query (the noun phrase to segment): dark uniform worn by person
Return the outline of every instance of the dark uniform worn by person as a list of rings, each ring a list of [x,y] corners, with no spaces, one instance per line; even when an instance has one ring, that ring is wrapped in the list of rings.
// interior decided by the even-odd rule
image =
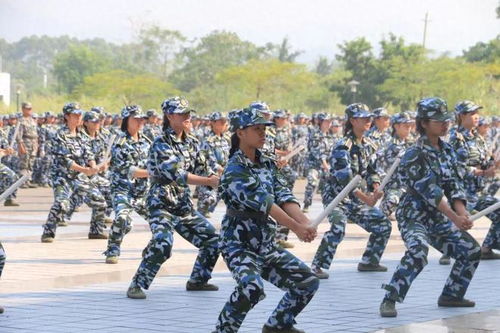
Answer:
[[[376,171],[375,145],[367,137],[357,138],[352,129],[347,129],[344,138],[338,141],[330,154],[330,172],[326,180],[324,189],[322,193],[322,200],[325,207],[333,200],[352,179],[356,175],[360,175],[363,179],[367,186],[361,185],[349,194],[328,217],[331,227],[325,234],[312,262],[312,268],[320,278],[328,278],[328,273],[321,271],[325,269],[329,269],[338,245],[344,237],[346,224],[348,219],[357,224],[367,231],[371,233],[366,249],[358,266],[358,271],[387,271],[386,267],[379,264],[390,236],[392,227],[390,222],[380,209],[366,205],[353,193],[360,189],[364,192],[371,191],[380,180]],[[358,118],[371,118],[372,116],[367,106],[360,103],[348,105],[345,111],[347,120],[346,126],[350,126],[350,120]]]
[[[28,102],[22,102],[22,109],[23,115],[18,119],[19,125],[19,129],[16,140],[18,144],[19,154],[19,167],[21,176],[33,172],[33,168],[38,151],[38,129],[37,121],[32,116],[32,105]],[[31,185],[29,181],[22,186],[25,187],[36,187],[35,185]]]
[[[54,192],[54,202],[51,208],[46,222],[43,226],[42,242],[47,243],[53,242],[58,224],[64,222],[65,214],[69,209],[71,195],[75,192],[83,197],[85,202],[92,210],[92,215],[90,223],[89,239],[104,239],[108,237],[103,233],[105,228],[104,221],[106,205],[105,199],[98,189],[92,185],[89,176],[83,172],[94,173],[98,171],[89,165],[95,164],[95,160],[87,138],[77,129],[74,136],[66,124],[58,131],[53,143],[52,152],[54,158],[51,173],[51,185]],[[68,103],[63,108],[63,112],[66,118],[75,113],[81,117],[82,111],[78,103]],[[74,167],[83,168],[83,171],[76,171]]]
[[[134,171],[138,169],[146,169],[147,159],[151,143],[148,138],[139,131],[137,141],[132,137],[127,128],[123,128],[119,137],[116,139],[111,151],[110,175],[111,189],[111,194],[115,216],[109,234],[107,249],[104,254],[106,255],[106,263],[112,264],[116,264],[120,255],[120,250],[121,244],[125,235],[130,232],[133,226],[131,214],[135,211],[145,219],[148,220],[148,214],[146,204],[146,198],[149,187],[149,182],[147,177],[141,178],[134,177]],[[124,120],[125,125],[130,118],[143,119],[146,117],[139,106],[135,105],[129,105],[121,110],[121,115]]]
[[[400,232],[407,249],[389,283],[382,286],[387,291],[380,307],[380,314],[384,317],[394,317],[398,315],[394,303],[403,301],[412,283],[427,263],[429,245],[456,259],[438,302],[439,306],[474,306],[474,302],[464,299],[467,288],[473,277],[480,260],[480,246],[472,236],[464,230],[473,226],[465,216],[465,208],[466,196],[459,164],[453,148],[441,139],[447,132],[447,123],[452,116],[447,110],[446,102],[439,98],[426,98],[417,103],[417,128],[421,135],[414,146],[410,147],[403,156],[400,167],[401,183],[406,184],[407,190],[397,208],[396,215]],[[458,213],[454,213],[445,201],[446,197]],[[461,229],[452,227],[452,218],[454,223]],[[430,141],[430,134],[436,142]],[[436,135],[438,129],[440,134]]]
[[[222,198],[227,206],[227,212],[223,219],[220,240],[221,253],[237,284],[236,288],[220,313],[215,332],[237,332],[248,312],[265,297],[264,290],[264,279],[286,291],[286,293],[264,326],[262,332],[304,332],[294,327],[296,317],[311,300],[319,286],[319,282],[307,265],[286,250],[278,247],[275,241],[276,222],[268,217],[274,203],[281,206],[290,203],[296,203],[299,213],[298,202],[287,186],[274,161],[256,149],[256,161],[254,162],[249,158],[237,146],[230,149],[233,153],[229,160],[221,180],[220,189]],[[247,108],[230,117],[232,132],[255,125],[267,125],[272,124],[263,118],[258,110]]]
[[[187,290],[218,290],[217,286],[207,283],[219,255],[218,244],[218,236],[213,225],[194,209],[190,189],[188,185],[192,178],[198,179],[203,178],[202,182],[209,185],[211,178],[195,176],[204,172],[207,166],[203,154],[200,153],[198,140],[189,134],[184,126],[193,110],[188,108],[188,102],[183,98],[176,97],[165,100],[162,104],[162,109],[164,113],[164,123],[163,134],[155,140],[150,150],[147,165],[151,186],[147,196],[147,205],[152,238],[144,251],[144,256],[127,292],[128,297],[138,299],[147,298],[141,288],[148,289],[163,263],[172,255],[173,234],[176,230],[180,235],[199,249],[199,253],[194,265],[190,278],[186,286]],[[177,115],[187,117],[182,123],[183,128],[179,138],[168,119],[169,114],[174,120]]]

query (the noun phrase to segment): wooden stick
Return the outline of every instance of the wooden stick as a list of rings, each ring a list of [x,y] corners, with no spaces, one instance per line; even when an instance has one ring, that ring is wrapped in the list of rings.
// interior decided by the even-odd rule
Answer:
[[[401,161],[400,157],[396,158],[391,166],[388,171],[386,175],[382,181],[381,185],[379,187],[379,191],[383,191],[383,190],[388,183],[393,174],[400,163]],[[380,205],[382,200],[380,198],[374,206],[374,207],[378,208]]]
[[[16,138],[18,134],[20,126],[20,123],[19,118],[15,128],[9,147],[12,148],[13,148],[16,141]]]
[[[112,146],[114,142],[117,135],[116,134],[112,134],[109,138],[107,144],[107,148],[103,159],[99,165],[96,167],[100,168],[103,165],[108,162],[108,160],[110,157]]]
[[[305,145],[300,145],[294,149],[289,153],[281,158],[281,160],[286,161],[287,161],[304,149],[305,149]]]
[[[27,181],[31,175],[32,174],[27,174],[23,176],[15,182],[7,189],[0,195],[0,202],[4,200],[11,194]]]
[[[470,220],[474,221],[500,208],[500,201],[495,204],[490,206],[475,214],[470,217]]]
[[[311,224],[313,227],[317,227],[321,223],[324,218],[328,216],[345,197],[356,187],[361,180],[361,175],[356,175],[345,187],[319,215],[313,220]]]

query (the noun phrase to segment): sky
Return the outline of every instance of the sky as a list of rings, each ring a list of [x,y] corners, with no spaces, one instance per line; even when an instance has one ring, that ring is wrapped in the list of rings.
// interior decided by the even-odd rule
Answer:
[[[133,42],[139,28],[147,24],[156,24],[167,29],[178,30],[190,39],[200,38],[214,30],[224,30],[236,32],[241,39],[250,41],[258,45],[263,45],[268,42],[278,43],[287,36],[293,48],[305,51],[297,60],[313,64],[321,55],[332,59],[338,50],[337,44],[360,37],[367,38],[378,52],[378,43],[391,32],[402,37],[409,43],[423,43],[424,15],[429,14],[426,47],[438,55],[447,52],[452,55],[461,55],[462,51],[480,41],[487,42],[500,34],[500,19],[496,19],[495,8],[500,4],[497,0],[264,0],[44,0],[0,0],[0,37],[12,42],[29,35],[46,35],[53,36],[68,35],[82,39],[100,37],[115,43]]]

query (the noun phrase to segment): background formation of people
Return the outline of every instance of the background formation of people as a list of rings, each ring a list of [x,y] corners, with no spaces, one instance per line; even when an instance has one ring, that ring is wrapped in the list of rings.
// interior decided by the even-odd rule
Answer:
[[[469,101],[461,101],[451,110],[443,99],[435,97],[421,100],[415,109],[390,115],[386,108],[371,109],[362,103],[349,104],[342,117],[319,111],[310,117],[303,113],[294,114],[284,109],[271,110],[265,102],[257,101],[244,108],[227,112],[216,111],[200,117],[184,97],[171,97],[161,104],[161,114],[152,109],[144,111],[139,105],[126,105],[119,115],[110,115],[99,105],[84,111],[75,101],[64,105],[60,114],[49,111],[36,115],[30,102],[22,103],[22,113],[0,117],[0,194],[23,176],[28,177],[22,188],[51,187],[55,196],[40,238],[43,243],[54,243],[57,228],[67,226],[73,213],[84,203],[92,209],[88,239],[108,239],[104,254],[106,264],[118,264],[123,237],[134,227],[131,215],[134,210],[148,221],[152,234],[142,253],[142,260],[126,294],[131,299],[143,299],[163,263],[171,256],[174,230],[199,249],[192,273],[186,284],[186,290],[215,291],[219,288],[208,281],[220,254],[238,284],[217,319],[215,332],[237,332],[249,310],[265,297],[263,280],[267,280],[286,292],[262,332],[304,332],[295,327],[295,318],[312,298],[319,286],[319,279],[326,279],[338,245],[343,239],[348,221],[357,224],[371,235],[358,267],[359,272],[388,271],[381,261],[395,219],[407,249],[391,280],[382,287],[387,290],[380,307],[381,317],[397,316],[396,302],[402,302],[413,281],[426,264],[429,244],[442,252],[441,264],[450,264],[450,258],[455,259],[450,275],[438,300],[439,306],[474,306],[474,302],[463,297],[481,259],[500,259],[500,209],[488,214],[491,225],[482,246],[466,231],[474,226],[469,215],[499,202],[495,196],[500,186],[496,173],[500,164],[500,117],[481,117],[481,106]],[[310,267],[285,249],[295,246],[287,239],[291,229],[301,241],[310,242],[318,235],[307,216],[315,193],[319,192],[325,208],[356,175],[361,175],[362,181],[328,216],[329,229],[324,234]],[[221,199],[227,208],[220,232],[208,220]],[[307,178],[303,205],[292,193],[297,178]],[[381,182],[396,159],[401,161],[387,185],[381,190]],[[15,190],[4,201],[5,206],[19,206]],[[0,243],[0,276],[6,255]],[[189,185],[197,186],[193,194]]]

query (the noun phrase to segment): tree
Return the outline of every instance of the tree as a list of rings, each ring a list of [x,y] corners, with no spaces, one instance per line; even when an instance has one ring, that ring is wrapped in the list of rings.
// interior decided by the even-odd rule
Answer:
[[[467,50],[463,51],[463,55],[466,60],[470,62],[480,62],[491,63],[500,61],[500,35],[487,43],[479,42],[472,46]]]
[[[202,38],[194,47],[184,49],[180,55],[184,64],[172,74],[171,79],[179,89],[188,92],[208,82],[212,82],[217,72],[225,68],[243,64],[252,59],[259,59],[266,55],[265,48],[260,48],[250,42],[242,41],[235,33],[223,31],[215,31]]]
[[[157,77],[150,74],[141,74],[137,75],[132,73],[121,70],[114,70],[107,72],[97,73],[93,75],[85,77],[84,82],[75,89],[75,94],[79,97],[84,96],[92,98],[117,100],[123,102],[123,104],[140,104],[143,106],[158,106],[165,97],[181,94],[171,83],[162,81]]]
[[[321,76],[324,76],[330,74],[333,68],[333,64],[331,64],[327,58],[323,56],[320,56],[316,64],[315,68],[315,72]]]
[[[69,47],[69,50],[56,56],[54,60],[54,67],[53,71],[59,83],[61,89],[70,94],[77,86],[83,82],[84,78],[98,72],[106,70],[110,68],[110,61],[98,55],[85,46],[78,46],[74,45]]]
[[[268,50],[272,53],[274,53],[277,59],[282,62],[295,62],[297,57],[304,52],[300,50],[292,51],[292,47],[289,42],[288,37],[285,37],[280,44],[275,44],[269,43],[266,45]]]

